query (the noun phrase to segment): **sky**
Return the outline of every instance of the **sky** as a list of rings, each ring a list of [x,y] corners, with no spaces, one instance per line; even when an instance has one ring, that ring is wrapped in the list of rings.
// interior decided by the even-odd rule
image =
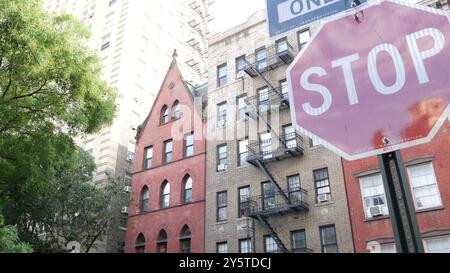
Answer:
[[[221,32],[229,29],[242,23],[246,21],[248,17],[252,15],[256,10],[261,9],[265,9],[265,0],[216,0],[215,5],[216,26],[217,32]]]
[[[252,15],[256,10],[261,9],[265,9],[265,0],[215,0],[215,12],[216,20],[215,24],[216,32],[221,32],[229,29],[242,23],[246,21],[248,17]],[[405,0],[405,1],[414,3],[419,0]]]

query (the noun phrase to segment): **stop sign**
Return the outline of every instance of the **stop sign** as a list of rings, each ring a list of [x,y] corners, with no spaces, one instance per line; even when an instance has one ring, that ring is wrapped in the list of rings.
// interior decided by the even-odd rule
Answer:
[[[427,7],[389,0],[380,2],[375,1],[356,11],[339,15],[322,25],[287,70],[292,119],[298,130],[310,137],[320,139],[324,145],[348,160],[354,160],[424,143],[431,140],[448,116],[450,95],[450,20],[445,12]]]

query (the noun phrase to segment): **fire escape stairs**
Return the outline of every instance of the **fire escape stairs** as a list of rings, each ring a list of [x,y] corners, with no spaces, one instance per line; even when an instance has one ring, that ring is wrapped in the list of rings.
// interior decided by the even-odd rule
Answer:
[[[257,218],[259,222],[263,225],[266,230],[268,230],[272,238],[273,238],[281,252],[284,253],[288,253],[289,251],[278,235],[270,224],[268,220],[264,216],[260,215],[258,215]]]

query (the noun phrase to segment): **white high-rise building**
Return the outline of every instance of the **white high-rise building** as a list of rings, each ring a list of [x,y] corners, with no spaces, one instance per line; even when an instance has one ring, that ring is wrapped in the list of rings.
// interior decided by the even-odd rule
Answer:
[[[102,65],[103,77],[118,92],[118,114],[111,127],[103,128],[100,133],[77,140],[78,144],[91,153],[95,159],[97,168],[94,178],[95,184],[105,181],[107,171],[119,178],[125,186],[131,184],[131,163],[134,157],[135,137],[137,128],[147,116],[150,110],[171,61],[173,52],[177,50],[179,66],[186,81],[196,86],[207,82],[207,58],[209,27],[214,17],[209,13],[215,0],[50,0],[44,0],[44,7],[48,12],[71,13],[87,24],[92,34],[88,42],[90,48],[98,53]],[[106,239],[96,245],[96,252],[116,252],[121,250],[124,240],[126,225],[126,216],[122,225],[110,231]],[[116,208],[120,214],[122,208]]]

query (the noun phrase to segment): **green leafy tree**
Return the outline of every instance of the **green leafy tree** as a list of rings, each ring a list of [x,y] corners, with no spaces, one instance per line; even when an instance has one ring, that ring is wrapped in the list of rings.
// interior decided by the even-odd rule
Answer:
[[[71,192],[62,192],[64,185],[73,184],[70,188],[82,192],[90,190],[90,194],[80,200],[84,202],[86,214],[79,215],[109,215],[103,209],[108,206],[105,202],[111,198],[112,194],[108,187],[100,190],[89,184],[86,179],[92,175],[94,165],[86,159],[74,145],[73,138],[80,135],[98,132],[103,126],[111,124],[116,110],[115,93],[101,78],[100,64],[97,55],[85,46],[90,33],[84,25],[69,15],[52,15],[43,11],[42,0],[0,0],[0,208],[3,212],[6,225],[16,226],[20,239],[31,244],[35,251],[52,251],[59,248],[65,237],[88,242],[77,232],[66,232],[67,225],[62,225],[63,233],[55,227],[55,220],[58,216],[66,214],[63,219],[70,218],[69,214],[59,210],[61,206],[61,194],[66,194],[71,206],[76,206],[74,198],[79,198]],[[91,229],[100,232],[97,223],[88,218]],[[98,203],[97,207],[90,203],[91,199]],[[75,166],[81,168],[79,173],[74,170]],[[77,176],[68,180],[69,175]],[[75,225],[74,230],[82,229]],[[65,170],[67,166],[74,167]],[[90,235],[85,238],[94,238]]]
[[[30,253],[32,250],[30,245],[22,242],[20,242],[19,237],[18,237],[16,228],[11,226],[4,226],[4,222],[3,217],[0,213],[0,253]]]

